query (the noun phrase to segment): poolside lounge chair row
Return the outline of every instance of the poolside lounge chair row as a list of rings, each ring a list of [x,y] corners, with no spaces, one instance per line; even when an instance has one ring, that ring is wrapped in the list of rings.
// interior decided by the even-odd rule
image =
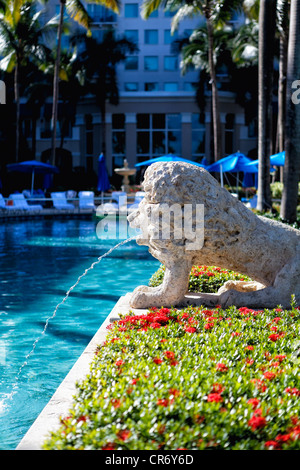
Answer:
[[[1,193],[0,196],[0,210],[10,211],[15,210],[30,211],[34,212],[43,210],[43,205],[37,203],[29,204],[24,195],[24,190],[23,193],[11,194],[6,202]],[[75,210],[75,205],[67,201],[67,196],[65,192],[51,192],[51,197],[54,208],[60,210],[67,210],[71,211]],[[127,196],[126,192],[117,191],[112,193],[111,197],[113,202],[104,204],[109,210],[116,211],[120,210],[127,202]],[[88,209],[95,210],[96,208],[94,201],[94,192],[90,191],[81,191],[78,193],[79,209]],[[142,190],[134,194],[135,196],[134,203],[127,206],[129,209],[133,209],[137,207],[139,203],[143,198],[145,194]],[[74,194],[68,194],[68,197],[73,196],[74,198]]]
[[[23,194],[18,193],[9,195],[7,204],[1,193],[0,195],[0,209],[7,211],[17,210],[32,211],[39,211],[43,210],[43,206],[40,204],[29,204],[27,200]],[[54,208],[60,210],[75,210],[75,205],[67,201],[66,192],[52,192],[51,197]],[[79,209],[95,209],[94,198],[94,193],[91,191],[82,191],[78,193],[79,199]]]

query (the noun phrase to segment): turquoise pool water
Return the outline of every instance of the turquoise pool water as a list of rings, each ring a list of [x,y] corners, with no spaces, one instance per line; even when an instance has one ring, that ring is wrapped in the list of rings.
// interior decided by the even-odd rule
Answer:
[[[149,278],[158,267],[160,263],[153,259],[145,247],[141,247],[132,241],[118,248],[86,275],[57,312],[56,317],[50,321],[46,333],[38,343],[26,366],[22,369],[13,397],[7,399],[15,382],[15,378],[34,342],[42,333],[46,319],[51,316],[56,306],[64,297],[66,292],[76,281],[79,276],[100,256],[121,240],[100,240],[96,234],[97,221],[79,220],[33,220],[2,223],[0,227],[0,382],[0,450],[7,450],[15,448],[98,329],[121,295],[133,290],[137,285],[148,283]]]

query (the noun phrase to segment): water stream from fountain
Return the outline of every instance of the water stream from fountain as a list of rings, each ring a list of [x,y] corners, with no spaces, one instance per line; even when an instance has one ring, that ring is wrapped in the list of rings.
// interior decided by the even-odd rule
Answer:
[[[14,384],[12,386],[12,390],[4,399],[0,400],[0,411],[4,409],[7,401],[12,398],[15,393],[18,384],[19,378],[24,368],[28,363],[28,361],[34,352],[37,345],[42,338],[45,334],[48,327],[49,323],[56,315],[58,310],[66,301],[72,292],[80,282],[87,274],[90,271],[97,265],[101,262],[102,259],[110,255],[112,251],[125,244],[136,239],[136,236],[134,236],[122,241],[110,249],[102,255],[94,262],[92,263],[90,267],[85,270],[78,278],[76,282],[70,287],[65,296],[60,303],[56,306],[52,315],[47,318],[45,323],[44,328],[40,336],[35,340],[29,353],[27,354],[23,363],[20,367],[17,374],[15,378]]]

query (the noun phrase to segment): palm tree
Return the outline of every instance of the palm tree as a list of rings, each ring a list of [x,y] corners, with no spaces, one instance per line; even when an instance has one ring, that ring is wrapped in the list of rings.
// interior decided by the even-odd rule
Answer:
[[[113,31],[107,31],[100,43],[92,37],[79,36],[74,40],[78,42],[83,41],[84,45],[84,49],[78,56],[78,65],[83,71],[83,84],[86,90],[94,95],[96,100],[96,104],[100,107],[101,117],[101,141],[102,151],[105,155],[105,124],[106,104],[107,100],[112,104],[117,105],[119,102],[119,95],[116,71],[116,65],[125,60],[127,55],[138,51],[136,44],[123,37],[116,38]],[[97,57],[97,60],[91,60],[91,57]]]
[[[261,211],[267,210],[271,208],[270,175],[271,138],[272,108],[272,95],[274,46],[274,40],[276,25],[276,0],[260,0],[259,21],[259,60],[258,83],[259,96],[258,105],[258,151],[259,163],[258,186],[258,194],[257,209]]]
[[[53,97],[52,120],[53,131],[52,134],[52,143],[51,147],[52,151],[52,157],[51,157],[53,165],[55,164],[56,133],[58,109],[59,87],[59,75],[61,52],[61,40],[63,32],[64,19],[65,9],[69,13],[70,17],[74,19],[79,25],[87,29],[90,35],[91,18],[90,18],[84,5],[80,0],[60,0],[60,5],[59,22],[57,36],[57,48],[53,84]],[[120,0],[87,0],[88,3],[94,3],[102,5],[112,10],[117,13],[119,12],[120,4]]]
[[[155,10],[165,4],[169,10],[178,10],[173,19],[173,29],[175,29],[181,20],[188,16],[203,16],[205,19],[207,31],[208,55],[210,82],[212,89],[212,110],[213,124],[214,146],[214,161],[218,160],[221,156],[221,130],[219,104],[219,96],[217,87],[214,42],[214,37],[216,30],[220,29],[231,18],[233,11],[241,9],[243,0],[171,0],[167,1],[161,0],[144,0],[142,7],[142,14],[146,19]]]
[[[285,140],[285,155],[284,180],[284,187],[281,206],[281,217],[290,222],[296,221],[297,215],[298,183],[300,179],[300,107],[297,101],[291,100],[292,89],[292,85],[295,80],[299,79],[300,75],[299,48],[300,50],[300,0],[291,0],[289,37],[288,48],[287,88],[287,106],[286,117]]]
[[[45,53],[45,46],[40,42],[44,35],[52,29],[53,25],[47,24],[41,27],[39,23],[39,19],[43,13],[43,9],[36,13],[34,3],[28,1],[16,0],[7,0],[5,7],[0,14],[0,54],[3,58],[0,62],[0,69],[9,73],[14,72],[14,93],[16,105],[16,161],[18,161],[20,152],[20,79],[21,69],[25,67],[30,61],[37,62],[42,61]]]
[[[288,39],[289,21],[289,16],[290,0],[277,0],[277,28],[279,32],[280,47],[279,54],[279,68],[278,91],[278,112],[277,135],[277,150],[280,152],[284,151],[285,132],[286,110],[286,92],[287,58]]]

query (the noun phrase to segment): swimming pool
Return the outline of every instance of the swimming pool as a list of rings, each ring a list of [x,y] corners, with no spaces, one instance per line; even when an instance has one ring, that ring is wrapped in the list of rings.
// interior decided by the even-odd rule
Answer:
[[[50,322],[45,335],[38,343],[33,354],[20,374],[15,391],[11,399],[5,399],[11,393],[15,378],[34,342],[42,333],[46,319],[51,316],[56,306],[64,297],[66,292],[76,281],[79,276],[100,256],[120,241],[115,239],[105,240],[99,239],[96,234],[97,220],[35,220],[5,223],[0,225],[0,257],[1,267],[0,290],[0,402],[4,400],[4,404],[0,410],[1,429],[0,434],[0,449],[14,449],[48,401],[120,297],[141,284],[147,284],[149,279],[160,263],[150,256],[146,247],[141,247],[132,241],[116,249],[84,277]]]

